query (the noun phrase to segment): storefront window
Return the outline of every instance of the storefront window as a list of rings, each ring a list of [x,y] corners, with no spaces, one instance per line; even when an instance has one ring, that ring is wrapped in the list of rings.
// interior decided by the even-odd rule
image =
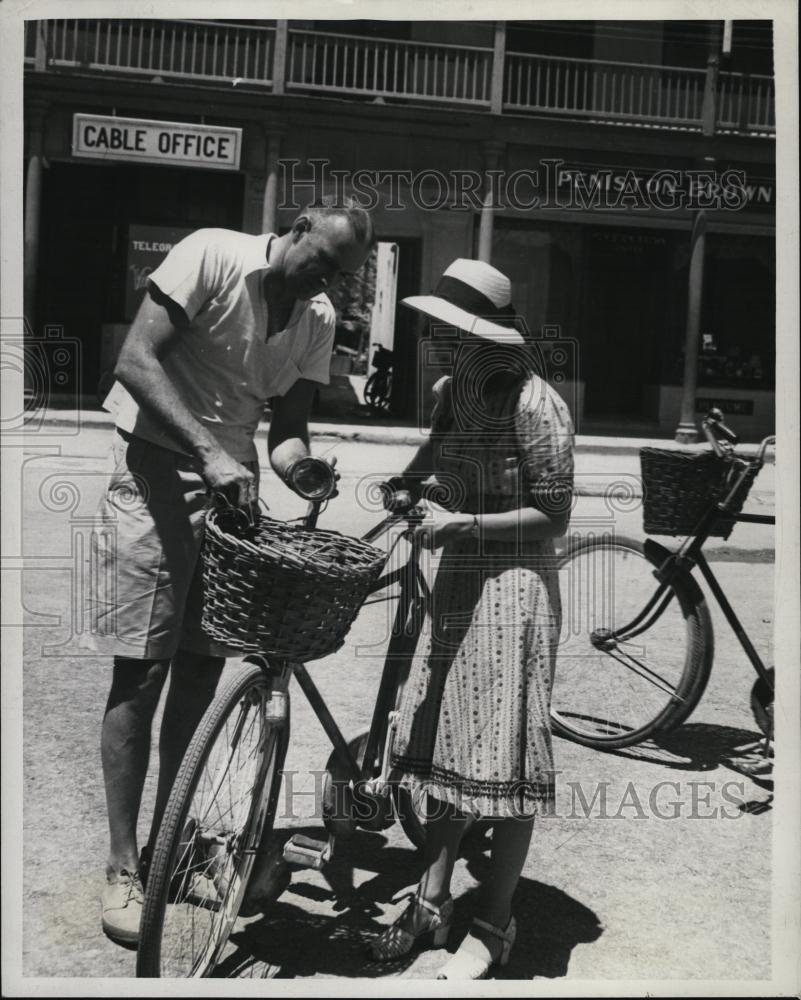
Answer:
[[[775,382],[775,255],[773,238],[712,234],[707,237],[707,245],[699,363],[699,385],[773,389]]]

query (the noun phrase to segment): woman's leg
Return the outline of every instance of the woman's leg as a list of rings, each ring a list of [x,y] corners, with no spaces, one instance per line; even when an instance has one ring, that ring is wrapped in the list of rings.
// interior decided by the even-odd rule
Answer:
[[[467,822],[467,815],[454,807],[440,800],[430,800],[429,807],[430,816],[426,826],[426,837],[424,851],[424,869],[419,882],[418,892],[420,897],[438,908],[450,897],[450,884],[461,841]],[[400,927],[413,934],[420,933],[431,924],[431,913],[424,908],[411,906],[407,909],[401,919]]]
[[[490,874],[482,887],[480,919],[502,930],[506,929],[510,921],[512,899],[528,853],[533,827],[534,818],[507,818],[496,821],[493,828]],[[473,925],[460,948],[490,964],[497,959],[502,947],[501,939]]]
[[[424,871],[420,881],[420,895],[435,905],[440,905],[450,894],[450,884],[461,841],[467,822],[467,815],[453,806],[435,799],[429,806],[431,814],[426,826],[426,838],[424,850]]]
[[[449,902],[451,878],[460,843],[466,824],[466,815],[440,800],[430,800],[429,818],[427,823],[424,853],[424,868],[417,891],[417,897],[424,905],[412,904],[406,907],[401,916],[372,943],[373,956],[382,961],[393,960],[409,953],[417,939],[428,933],[433,933],[435,947],[442,944],[452,919],[453,905]]]
[[[512,899],[528,854],[533,829],[534,817],[526,818],[505,818],[496,822],[493,829],[490,873],[488,879],[482,887],[482,901],[481,918],[496,926],[504,929],[510,920]]]

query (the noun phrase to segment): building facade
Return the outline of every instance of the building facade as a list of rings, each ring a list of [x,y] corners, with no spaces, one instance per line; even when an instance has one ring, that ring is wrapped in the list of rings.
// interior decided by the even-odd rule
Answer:
[[[543,365],[570,403],[578,426],[674,430],[682,394],[692,239],[702,230],[705,240],[695,410],[716,402],[747,440],[772,432],[774,423],[775,295],[775,141],[771,23],[734,21],[729,54],[722,37],[723,22],[207,22],[114,19],[29,21],[25,24],[26,312],[34,336],[56,327],[78,345],[79,360],[57,390],[92,396],[105,377],[153,263],[185,232],[210,225],[255,231],[285,231],[303,203],[340,186],[372,206],[380,239],[398,244],[398,297],[429,289],[455,256],[481,256],[511,275],[516,306],[542,344]],[[416,385],[413,318],[397,310],[395,414],[413,418],[425,391]]]

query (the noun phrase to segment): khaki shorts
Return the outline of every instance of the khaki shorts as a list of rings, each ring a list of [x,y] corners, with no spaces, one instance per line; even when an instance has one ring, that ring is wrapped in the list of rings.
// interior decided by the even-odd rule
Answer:
[[[208,497],[197,460],[117,430],[110,455],[109,481],[98,511],[90,589],[92,649],[103,654],[141,659],[170,659],[178,649],[206,655],[238,655],[208,638],[201,627],[203,593],[201,551]],[[257,462],[246,465],[258,477]]]

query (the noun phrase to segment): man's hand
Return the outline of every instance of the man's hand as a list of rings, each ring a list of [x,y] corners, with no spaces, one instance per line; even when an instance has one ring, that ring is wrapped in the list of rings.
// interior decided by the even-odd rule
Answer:
[[[255,475],[222,449],[217,449],[202,457],[201,475],[211,493],[221,493],[237,507],[246,507],[255,503],[258,499]]]

